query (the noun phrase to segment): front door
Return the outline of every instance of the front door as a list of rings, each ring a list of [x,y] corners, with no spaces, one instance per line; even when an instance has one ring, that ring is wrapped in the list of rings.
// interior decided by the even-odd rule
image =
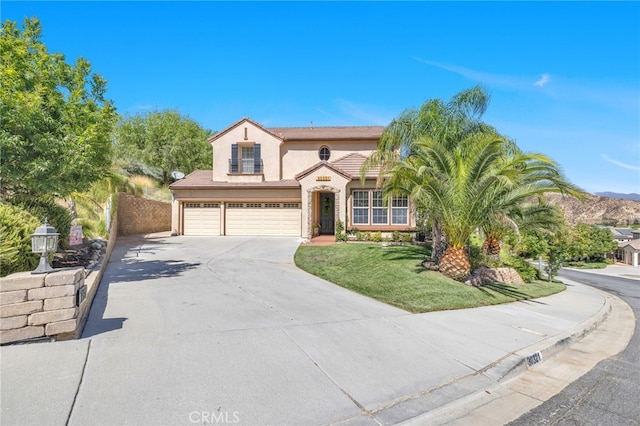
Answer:
[[[320,193],[320,234],[334,235],[335,217],[335,213],[334,209],[335,201],[335,193]]]

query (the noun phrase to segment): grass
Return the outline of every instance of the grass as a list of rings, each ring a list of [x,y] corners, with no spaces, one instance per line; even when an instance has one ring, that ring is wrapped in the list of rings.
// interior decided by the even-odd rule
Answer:
[[[298,267],[312,274],[351,290],[413,313],[477,307],[542,297],[563,291],[565,287],[563,283],[536,281],[532,283],[515,285],[493,284],[480,287],[472,287],[450,279],[437,272],[426,270],[420,264],[428,255],[428,247],[417,245],[401,245],[384,247],[378,244],[336,244],[328,246],[300,246],[295,255],[295,261]]]
[[[580,269],[604,269],[609,265],[605,262],[601,262],[571,261],[566,261],[568,262],[563,262],[563,266]]]

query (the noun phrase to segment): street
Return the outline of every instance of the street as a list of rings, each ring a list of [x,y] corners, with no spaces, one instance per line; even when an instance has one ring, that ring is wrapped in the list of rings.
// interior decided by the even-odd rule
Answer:
[[[636,318],[636,325],[632,339],[625,350],[614,356],[602,361],[593,369],[552,398],[509,424],[514,426],[538,424],[555,425],[640,425],[640,406],[637,401],[640,390],[640,334],[637,320],[640,314],[640,281],[636,280],[595,274],[573,270],[562,269],[559,274],[560,278],[565,278],[592,286],[614,294],[627,302],[633,310]]]

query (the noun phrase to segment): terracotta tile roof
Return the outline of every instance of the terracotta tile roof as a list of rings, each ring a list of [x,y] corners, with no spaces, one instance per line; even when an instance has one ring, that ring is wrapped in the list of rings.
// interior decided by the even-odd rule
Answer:
[[[332,170],[338,174],[341,175],[347,179],[353,179],[353,176],[336,167],[332,164],[325,161],[321,161],[296,175],[295,178],[296,180],[300,180],[321,167],[324,166]]]
[[[269,132],[280,137],[283,141],[330,140],[379,140],[385,127],[381,126],[339,126],[337,127],[289,127],[267,128]]]
[[[248,122],[262,129],[266,132],[284,141],[339,140],[379,140],[385,127],[381,126],[345,126],[323,127],[281,127],[267,128],[246,116],[221,131],[211,136],[207,141],[211,143],[243,123]]]
[[[296,175],[294,179],[299,180],[321,167],[325,166],[348,179],[355,180],[360,179],[360,169],[367,157],[357,153],[352,153],[331,162],[321,161],[311,167]],[[380,170],[379,168],[372,168],[366,173],[366,178],[374,179],[377,178]]]
[[[253,189],[282,188],[299,188],[300,184],[295,180],[286,180],[263,182],[230,182],[212,181],[212,170],[197,170],[188,175],[183,179],[176,182],[170,185],[170,189],[174,190],[187,189],[215,189],[234,188]]]
[[[356,153],[352,153],[331,162],[333,166],[338,168],[348,174],[352,176],[353,179],[360,179],[360,169],[366,160],[368,158],[360,154]],[[366,175],[367,178],[377,178],[380,171],[379,167],[369,169]]]

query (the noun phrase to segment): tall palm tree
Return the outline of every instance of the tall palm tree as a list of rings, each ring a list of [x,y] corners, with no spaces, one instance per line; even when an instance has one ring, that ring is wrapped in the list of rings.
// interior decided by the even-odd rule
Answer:
[[[389,175],[382,185],[386,195],[407,191],[412,199],[428,211],[432,218],[439,223],[447,238],[448,246],[439,263],[440,271],[449,277],[460,280],[470,273],[470,264],[465,246],[471,234],[478,228],[499,215],[507,215],[514,206],[522,203],[534,196],[538,196],[557,189],[557,183],[562,177],[556,164],[545,155],[524,153],[510,149],[511,142],[493,132],[475,132],[467,135],[456,143],[445,144],[432,138],[424,137],[417,140],[412,146],[413,152],[402,161],[398,161],[389,168]]]
[[[408,109],[390,123],[382,134],[377,150],[371,154],[361,169],[362,180],[370,168],[379,167],[378,183],[379,187],[398,163],[414,156],[416,149],[415,145],[423,138],[429,138],[440,143],[447,149],[451,149],[470,135],[480,133],[499,136],[496,130],[481,121],[482,116],[488,108],[490,96],[483,86],[479,85],[454,95],[447,104],[439,99],[433,99],[426,102],[418,109]],[[439,221],[421,200],[411,199],[418,211],[426,212],[432,225],[433,247],[431,257],[437,263],[446,250],[446,237]],[[515,144],[510,141],[503,147],[510,150],[514,149]],[[407,188],[405,193],[410,193],[412,188]]]

